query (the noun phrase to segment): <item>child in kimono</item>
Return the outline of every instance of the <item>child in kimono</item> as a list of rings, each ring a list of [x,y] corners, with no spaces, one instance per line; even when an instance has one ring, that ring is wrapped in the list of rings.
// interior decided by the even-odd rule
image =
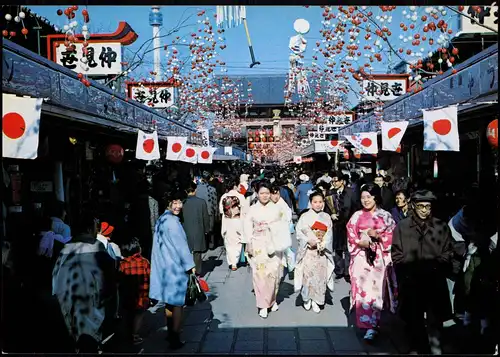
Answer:
[[[333,257],[331,252],[332,240],[332,222],[329,215],[322,211],[324,206],[324,197],[322,193],[315,191],[309,196],[311,209],[301,215],[296,227],[298,243],[294,281],[295,291],[300,292],[304,303],[304,309],[309,310],[312,308],[314,312],[318,313],[321,311],[320,306],[325,304],[326,288],[333,292],[333,274],[334,266]]]

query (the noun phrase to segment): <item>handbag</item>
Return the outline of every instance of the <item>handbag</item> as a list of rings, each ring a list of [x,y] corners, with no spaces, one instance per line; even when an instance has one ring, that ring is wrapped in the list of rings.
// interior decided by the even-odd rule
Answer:
[[[241,264],[245,264],[246,263],[245,248],[245,242],[244,244],[243,242],[242,247],[239,260]]]
[[[185,305],[189,306],[193,306],[197,301],[200,302],[206,301],[207,297],[205,293],[201,287],[198,279],[195,274],[191,273],[189,275],[187,291],[186,294]]]

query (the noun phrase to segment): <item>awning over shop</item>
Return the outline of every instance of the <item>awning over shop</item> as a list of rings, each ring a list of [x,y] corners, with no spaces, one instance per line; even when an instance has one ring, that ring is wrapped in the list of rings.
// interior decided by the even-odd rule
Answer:
[[[459,112],[469,110],[475,106],[490,101],[498,101],[498,44],[496,44],[455,67],[456,73],[451,70],[425,83],[421,91],[417,93],[408,93],[401,97],[386,104],[383,110],[383,117],[385,121],[409,121],[411,125],[419,124],[422,119],[422,109],[430,109],[459,104]],[[351,135],[356,133],[380,131],[380,124],[376,121],[375,113],[357,120],[351,124],[339,129],[339,135]]]
[[[151,131],[152,122],[156,122],[159,139],[164,139],[168,136],[188,136],[188,142],[195,144],[200,144],[196,129],[182,124],[158,114],[155,110],[137,102],[127,100],[124,94],[114,92],[109,88],[93,81],[88,88],[77,79],[77,73],[36,54],[4,38],[2,45],[2,92],[39,98],[44,98],[42,112],[66,119],[97,125],[128,133],[136,133],[138,128],[144,131]],[[221,147],[212,142],[213,146]]]

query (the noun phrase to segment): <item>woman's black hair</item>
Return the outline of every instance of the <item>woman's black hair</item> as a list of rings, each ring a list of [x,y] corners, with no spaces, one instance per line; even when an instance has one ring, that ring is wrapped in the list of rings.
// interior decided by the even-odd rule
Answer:
[[[319,182],[315,187],[315,190],[319,191],[322,188],[326,190],[324,191],[328,191],[330,189],[330,185],[327,183],[323,181]]]
[[[164,198],[166,207],[168,207],[171,202],[178,200],[183,200],[186,198],[186,194],[183,191],[174,189],[174,190],[171,191],[166,193]]]
[[[189,195],[189,193],[193,193],[195,192],[197,188],[197,184],[193,182],[190,182],[186,189],[186,191]]]
[[[381,194],[381,190],[379,186],[373,183],[369,183],[364,185],[363,185],[360,190],[360,197],[363,192],[368,192],[372,196],[373,196],[378,207],[382,202]]]
[[[280,186],[278,184],[274,183],[271,187],[270,192],[273,194],[280,193]]]
[[[258,193],[259,192],[261,188],[265,188],[271,191],[271,184],[266,180],[262,180],[258,183],[256,192]]]
[[[409,195],[407,190],[403,189],[399,189],[395,191],[394,196],[397,196],[398,194],[402,194],[406,197],[405,198],[409,200],[410,199],[410,195]]]
[[[309,196],[309,201],[312,202],[313,198],[319,196],[324,200],[325,200],[325,198],[324,194],[320,191],[313,191]]]
[[[141,247],[138,238],[134,237],[128,241],[120,247],[121,252],[124,258],[125,257],[129,257],[141,251]]]
[[[225,187],[225,189],[228,191],[232,190],[235,187],[239,187],[239,179],[234,178],[236,177],[232,177],[224,181]]]

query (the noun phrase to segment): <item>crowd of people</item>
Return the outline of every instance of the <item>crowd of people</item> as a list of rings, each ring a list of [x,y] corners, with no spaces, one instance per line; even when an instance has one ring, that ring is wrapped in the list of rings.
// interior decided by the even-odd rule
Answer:
[[[219,245],[224,245],[229,268],[233,271],[248,264],[251,269],[257,312],[264,319],[280,309],[276,299],[284,273],[293,271],[295,291],[300,295],[305,309],[321,314],[328,292],[335,300],[334,281],[343,279],[351,285],[351,307],[357,327],[365,331],[364,339],[371,342],[377,338],[382,310],[387,310],[402,317],[413,352],[440,354],[443,323],[453,318],[480,338],[481,351],[493,352],[499,341],[500,267],[495,218],[490,207],[481,203],[481,193],[477,188],[466,191],[462,203],[454,197],[454,207],[433,182],[412,182],[406,177],[394,180],[382,170],[375,176],[353,172],[318,172],[312,177],[307,173],[289,169],[253,170],[249,168],[237,175],[205,172],[184,182],[174,181],[158,196],[144,179],[140,192],[145,196],[144,226],[150,235],[117,237],[114,223],[90,208],[70,227],[64,222],[65,214],[64,205],[59,201],[42,222],[36,236],[37,268],[31,283],[46,291],[56,299],[69,334],[78,352],[94,352],[116,327],[118,321],[124,321],[129,343],[141,344],[139,333],[145,310],[154,305],[164,309],[168,328],[168,341],[172,349],[183,347],[181,331],[189,274],[205,275],[202,253]],[[136,225],[137,218],[124,219]],[[292,249],[292,239],[297,241],[297,249]]]

